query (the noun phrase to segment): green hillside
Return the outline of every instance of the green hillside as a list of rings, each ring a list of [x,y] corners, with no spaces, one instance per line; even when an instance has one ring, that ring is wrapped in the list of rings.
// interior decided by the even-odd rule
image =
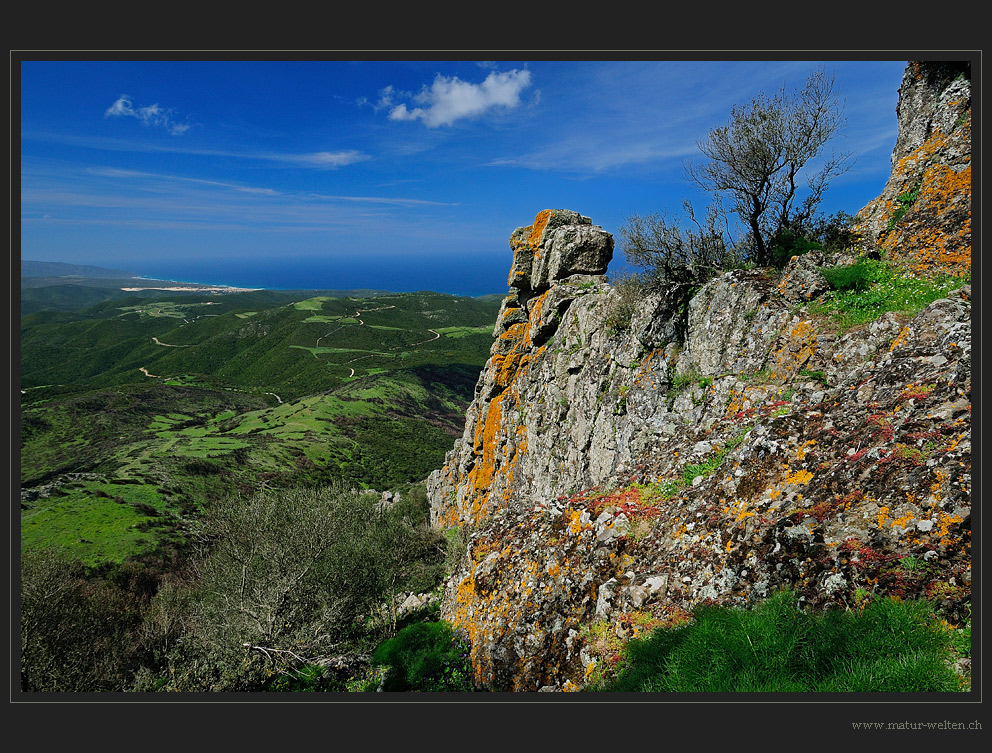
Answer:
[[[490,347],[498,302],[425,292],[357,298],[282,291],[258,291],[238,294],[147,299],[130,297],[101,302],[80,311],[40,311],[21,320],[21,417],[22,551],[53,546],[88,564],[117,561],[182,541],[183,520],[198,513],[205,503],[234,493],[342,482],[358,488],[388,489],[423,479],[437,467],[461,430],[463,415]]]
[[[29,389],[50,385],[79,388],[92,388],[148,382],[150,373],[167,382],[239,389],[256,393],[273,392],[285,400],[339,387],[352,379],[431,364],[483,364],[491,341],[491,330],[498,304],[492,301],[430,293],[393,294],[361,299],[320,296],[293,299],[287,292],[260,291],[209,297],[200,295],[149,300],[132,297],[103,302],[78,312],[40,312],[24,317],[21,324],[22,388]]]

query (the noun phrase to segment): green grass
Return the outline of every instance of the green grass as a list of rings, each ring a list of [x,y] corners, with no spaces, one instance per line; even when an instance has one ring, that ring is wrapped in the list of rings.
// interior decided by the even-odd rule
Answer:
[[[881,598],[868,605],[862,613],[838,610],[816,615],[799,608],[794,594],[783,590],[751,609],[698,605],[689,623],[675,628],[658,628],[645,638],[633,640],[627,645],[619,672],[594,684],[588,690],[642,692],[939,692],[961,691],[962,684],[948,662],[953,657],[952,630],[934,616],[930,602]]]
[[[971,609],[969,604],[968,611],[968,618],[965,623],[957,626],[951,632],[951,642],[954,653],[960,656],[970,658],[972,654],[972,642]]]
[[[887,224],[887,231],[892,230],[909,210],[915,202],[918,197],[922,185],[922,181],[909,191],[899,195],[897,198],[899,205],[893,213]]]
[[[56,548],[88,565],[123,561],[126,557],[150,551],[158,545],[158,537],[147,526],[156,522],[156,518],[143,513],[135,506],[120,498],[97,496],[94,492],[99,486],[73,490],[63,496],[40,501],[36,506],[21,514],[21,552],[33,549]],[[149,499],[152,492],[147,488],[140,491],[128,490],[127,495]],[[159,497],[155,502],[164,505]]]
[[[683,470],[681,481],[684,486],[690,486],[697,476],[709,477],[722,463],[724,458],[729,451],[740,445],[746,435],[752,429],[749,427],[743,427],[730,437],[725,444],[700,463],[687,465]]]
[[[712,385],[712,379],[707,377],[704,378],[701,373],[695,371],[691,371],[684,374],[679,374],[673,377],[666,398],[671,399],[684,390],[693,385],[697,385],[704,387]]]
[[[299,345],[290,345],[289,348],[296,348],[306,350],[317,356],[322,354],[353,353],[369,353],[383,357],[395,357],[394,354],[384,353],[379,351],[355,348],[329,347],[322,346],[314,347]]]
[[[438,332],[444,336],[450,338],[458,339],[474,335],[482,334],[490,336],[493,330],[493,326],[481,326],[475,327],[461,326],[434,328],[436,332]]]
[[[328,297],[315,297],[295,302],[293,305],[297,310],[310,311],[318,311],[322,310],[325,302],[332,299]]]
[[[437,366],[425,371],[393,372],[354,381],[330,394],[318,394],[260,409],[259,398],[234,393],[149,385],[91,392],[59,401],[47,401],[23,407],[21,480],[27,488],[58,480],[65,473],[87,471],[105,480],[87,482],[85,493],[59,482],[72,496],[71,505],[54,505],[64,497],[38,498],[21,511],[25,540],[33,546],[56,541],[94,562],[102,556],[114,560],[148,551],[162,532],[157,526],[140,533],[127,528],[141,518],[126,523],[106,518],[108,529],[120,546],[92,548],[64,538],[85,511],[86,501],[102,493],[151,508],[192,514],[205,500],[265,481],[282,487],[323,483],[342,478],[357,487],[388,488],[422,478],[441,463],[451,445],[474,383],[474,370]],[[52,529],[50,534],[40,535],[39,523]],[[131,481],[115,487],[112,479]]]
[[[164,317],[176,319],[192,319],[214,312],[209,310],[213,304],[204,302],[192,303],[178,303],[170,301],[150,301],[142,304],[120,307],[121,316],[126,316],[130,314],[136,314],[140,317]]]
[[[358,325],[358,319],[351,317],[342,317],[322,315],[313,315],[303,320],[304,323],[318,323],[347,324]]]
[[[826,386],[829,386],[829,381],[822,370],[811,370],[807,368],[801,368],[798,375],[809,378],[819,382]]]
[[[864,291],[878,278],[877,267],[868,261],[860,261],[852,265],[828,268],[821,268],[821,272],[834,291]]]
[[[824,271],[835,288],[809,307],[812,313],[830,317],[840,332],[875,320],[887,312],[915,315],[931,303],[964,284],[970,283],[970,274],[962,277],[944,275],[928,278],[910,275],[885,261],[865,259],[850,267]]]

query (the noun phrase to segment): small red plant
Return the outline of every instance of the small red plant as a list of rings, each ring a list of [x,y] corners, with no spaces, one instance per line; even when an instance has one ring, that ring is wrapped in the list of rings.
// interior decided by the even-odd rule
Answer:
[[[912,399],[926,399],[934,389],[936,385],[932,384],[928,384],[920,385],[910,384],[902,391],[898,397],[900,401]]]
[[[936,431],[921,431],[917,432],[908,433],[905,435],[908,439],[917,440],[923,440],[940,438],[942,436],[940,432]]]
[[[819,522],[823,522],[826,518],[834,516],[841,508],[841,504],[837,499],[830,501],[821,501],[808,510],[807,514],[815,518]]]
[[[900,558],[896,555],[885,555],[860,542],[854,538],[849,538],[844,541],[840,547],[840,551],[857,557],[857,561],[852,560],[852,564],[859,567],[869,567],[881,564],[888,561]]]
[[[650,518],[661,514],[661,508],[656,504],[651,503],[640,486],[633,486],[625,489],[620,489],[597,496],[588,500],[588,506],[593,515],[598,515],[605,509],[609,507],[617,507],[628,518],[632,520]]]
[[[891,420],[886,414],[875,414],[868,417],[867,422],[868,426],[872,427],[874,436],[879,437],[884,441],[891,441],[895,435],[891,425]]]

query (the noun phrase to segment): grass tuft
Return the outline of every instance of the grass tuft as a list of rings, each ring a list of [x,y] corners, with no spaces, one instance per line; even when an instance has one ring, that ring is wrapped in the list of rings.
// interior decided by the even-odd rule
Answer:
[[[589,690],[648,692],[934,692],[961,690],[961,683],[948,662],[952,652],[951,630],[934,616],[930,602],[877,599],[860,612],[834,610],[818,616],[799,609],[794,593],[783,590],[753,608],[747,609],[702,605],[694,609],[692,621],[677,628],[658,628],[647,638],[630,641],[622,669],[615,678],[602,680]]]

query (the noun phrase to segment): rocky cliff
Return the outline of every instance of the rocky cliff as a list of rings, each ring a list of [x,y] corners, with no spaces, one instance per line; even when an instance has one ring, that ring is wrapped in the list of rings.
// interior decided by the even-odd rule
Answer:
[[[892,173],[881,194],[858,214],[863,248],[883,251],[890,257],[922,271],[942,271],[954,274],[971,266],[971,71],[968,62],[917,62],[909,62],[901,84],[897,109],[899,132],[892,156]]]
[[[428,481],[434,526],[458,530],[466,543],[465,557],[447,585],[441,614],[469,632],[477,681],[497,690],[576,690],[611,656],[597,636],[623,641],[645,629],[679,620],[701,600],[743,606],[787,585],[811,608],[856,604],[872,592],[936,598],[952,618],[970,602],[971,372],[970,286],[964,285],[912,317],[892,313],[842,333],[809,305],[828,288],[818,268],[852,263],[852,257],[812,252],[793,259],[785,270],[735,270],[710,281],[689,303],[687,330],[681,334],[671,302],[652,294],[633,303],[603,276],[614,252],[612,236],[575,211],[547,210],[511,236],[510,289],[496,323],[491,357],[480,378],[461,439]],[[942,268],[953,268],[951,255],[929,256],[921,245],[914,253]],[[937,223],[956,244],[963,237],[950,218]],[[937,95],[926,100],[940,111],[948,100]],[[950,164],[934,150],[930,166]],[[914,203],[915,222],[930,222]],[[895,242],[890,234],[878,233],[878,244]],[[956,191],[945,202],[962,208]],[[933,198],[933,212],[947,209]]]

